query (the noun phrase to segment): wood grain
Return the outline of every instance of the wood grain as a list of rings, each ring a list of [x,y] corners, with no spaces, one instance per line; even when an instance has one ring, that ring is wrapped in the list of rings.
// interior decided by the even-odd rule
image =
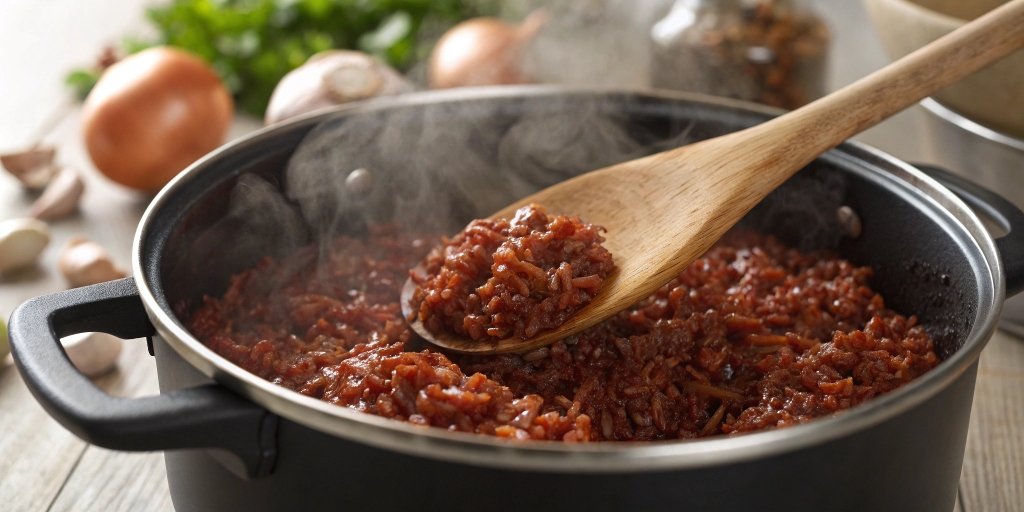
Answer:
[[[84,512],[105,512],[113,510],[134,511],[173,511],[168,491],[162,453],[129,453],[113,451],[93,446],[87,446],[48,510],[53,511]],[[148,353],[144,340],[126,341],[118,372],[96,382],[113,394],[135,396],[159,393],[153,358]]]
[[[1020,511],[1024,505],[1024,424],[1024,342],[1001,332],[992,339],[981,356],[967,449],[961,480],[961,498],[967,511]]]
[[[0,503],[9,510],[26,511],[45,510],[63,484],[64,480],[73,468],[78,458],[85,449],[85,443],[79,440],[50,418],[36,402],[22,382],[14,367],[8,363],[0,369],[0,422],[2,429],[0,440]]]
[[[159,453],[138,454],[110,451],[90,445],[86,450],[75,470],[70,476],[54,502],[47,510],[51,512],[101,512],[124,511],[169,512],[174,510],[167,487],[163,455]]]

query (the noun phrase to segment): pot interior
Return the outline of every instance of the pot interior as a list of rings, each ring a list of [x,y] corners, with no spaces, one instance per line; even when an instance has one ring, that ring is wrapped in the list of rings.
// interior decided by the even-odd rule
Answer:
[[[391,222],[450,233],[528,193],[589,170],[756,124],[772,115],[765,111],[705,99],[600,93],[551,93],[383,102],[300,121],[259,135],[218,154],[199,172],[191,172],[177,182],[139,241],[146,278],[162,308],[182,314],[199,303],[204,295],[221,296],[231,275],[267,256],[283,256],[299,246],[345,233],[358,233],[374,222]],[[936,338],[938,352],[944,359],[961,346],[993,292],[984,284],[988,269],[970,238],[948,213],[909,184],[878,169],[894,165],[883,158],[849,145],[821,158],[785,184],[748,215],[742,223],[804,249],[832,248],[853,262],[875,268],[873,286],[897,312],[917,315]],[[849,237],[836,218],[839,206],[848,206],[860,217],[861,235]]]

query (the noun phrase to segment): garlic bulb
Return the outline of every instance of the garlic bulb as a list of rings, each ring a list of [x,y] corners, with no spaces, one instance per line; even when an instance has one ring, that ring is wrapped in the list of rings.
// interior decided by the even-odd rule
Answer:
[[[349,102],[410,91],[414,87],[397,72],[379,60],[361,52],[345,50],[329,50],[313,55],[305,64],[285,75],[277,85],[271,97],[265,115],[265,124],[272,124],[319,109]]]

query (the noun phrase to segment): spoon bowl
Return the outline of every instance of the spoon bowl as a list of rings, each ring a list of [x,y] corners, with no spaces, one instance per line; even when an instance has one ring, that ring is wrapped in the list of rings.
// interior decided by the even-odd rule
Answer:
[[[923,48],[849,86],[804,107],[748,129],[589,172],[519,200],[490,217],[511,218],[517,208],[535,202],[554,214],[572,214],[607,229],[605,247],[612,253],[617,269],[605,281],[596,297],[557,328],[539,333],[530,339],[470,340],[450,334],[428,332],[409,302],[416,285],[407,279],[401,295],[402,310],[416,333],[437,346],[460,353],[485,354],[529,351],[552,343],[597,324],[655,291],[709,249],[721,236],[774,189],[826,151],[949,84],[1024,46],[1024,0],[1014,0]]]

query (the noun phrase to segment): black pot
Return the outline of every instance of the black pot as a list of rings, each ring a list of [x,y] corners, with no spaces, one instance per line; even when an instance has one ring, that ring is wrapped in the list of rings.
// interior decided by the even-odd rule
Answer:
[[[223,291],[228,277],[264,255],[284,252],[321,234],[360,229],[368,221],[387,219],[456,228],[471,217],[487,214],[518,196],[580,172],[682,142],[717,135],[761,122],[775,112],[748,105],[694,96],[593,92],[520,88],[423,94],[355,106],[265,130],[229,145],[192,166],[158,195],[144,216],[135,241],[134,277],[26,301],[11,317],[10,336],[16,362],[38,401],[67,428],[91,443],[120,450],[165,450],[172,501],[179,510],[388,510],[432,508],[631,510],[951,510],[961,469],[979,354],[994,329],[1006,291],[1024,288],[1024,214],[997,196],[939,171],[925,172],[853,142],[827,153],[769,197],[743,221],[802,247],[832,247],[851,260],[875,267],[874,286],[895,310],[918,315],[934,335],[943,363],[911,384],[852,410],[796,427],[707,440],[648,443],[520,443],[409,425],[326,404],[262,380],[219,357],[188,334],[174,308]],[[127,338],[148,337],[158,368],[162,395],[135,399],[108,397],[72,368],[57,338],[83,331],[103,331]],[[844,235],[835,213],[842,204],[855,209],[864,228],[857,238]],[[1011,232],[995,242],[958,196]],[[313,183],[289,182],[281,173],[290,160],[316,174]],[[371,168],[372,186],[344,185],[349,169]],[[244,206],[245,194],[267,196],[257,209]],[[411,182],[414,175],[431,175],[427,184]],[[280,197],[285,187],[300,205]]]

